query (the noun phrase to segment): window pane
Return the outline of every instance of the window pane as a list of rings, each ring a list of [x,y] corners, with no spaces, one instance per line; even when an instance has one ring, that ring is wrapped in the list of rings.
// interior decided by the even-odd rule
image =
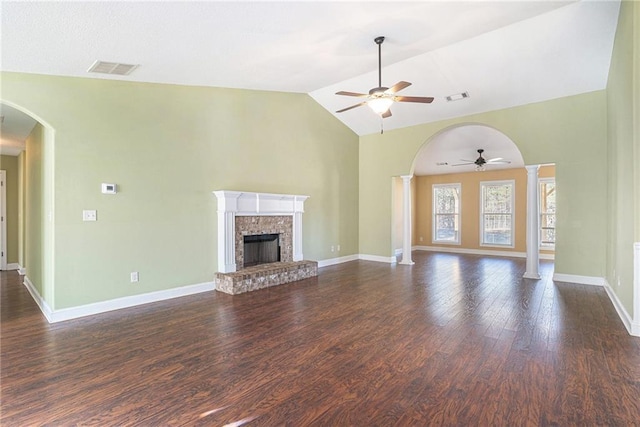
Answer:
[[[460,243],[459,227],[460,211],[460,193],[461,189],[460,184],[447,184],[443,185],[433,185],[433,229],[432,240],[435,242]]]
[[[510,214],[505,215],[495,214],[484,214],[484,243],[488,244],[511,245],[511,222],[512,218]]]
[[[544,246],[551,246],[555,244],[556,196],[555,181],[552,179],[546,179],[540,181],[540,244]]]
[[[454,242],[458,241],[458,215],[450,214],[437,214],[436,217],[436,240],[441,241],[450,241]]]
[[[486,182],[482,183],[482,223],[481,244],[501,246],[513,246],[513,182],[499,182]]]
[[[541,195],[541,213],[556,213],[556,199],[555,182],[541,182],[540,197]]]
[[[436,189],[436,204],[435,209],[436,213],[457,213],[458,198],[457,189],[453,187],[441,187]]]
[[[484,213],[512,213],[511,198],[511,185],[487,185],[483,188],[485,192],[484,197]]]

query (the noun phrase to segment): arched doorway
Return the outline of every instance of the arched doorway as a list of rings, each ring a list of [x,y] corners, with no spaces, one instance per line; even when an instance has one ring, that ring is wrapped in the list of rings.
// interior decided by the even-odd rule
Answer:
[[[20,274],[25,275],[24,282],[41,307],[55,307],[54,290],[54,243],[55,227],[54,194],[54,145],[55,133],[52,127],[33,113],[9,101],[2,99],[0,105],[4,116],[3,131],[8,130],[13,140],[5,142],[3,137],[2,146],[9,148],[14,156],[18,157],[19,172],[16,176],[19,183],[16,190],[18,195],[14,201],[18,206],[16,239],[19,254],[15,263]]]
[[[538,269],[539,244],[538,223],[539,219],[538,202],[538,165],[525,166],[525,162],[515,142],[502,132],[490,126],[477,123],[465,123],[444,129],[425,142],[416,153],[411,170],[412,190],[405,193],[412,197],[411,204],[417,216],[407,225],[415,227],[416,246],[429,250],[513,256],[527,256],[526,278],[539,278]],[[403,256],[404,264],[411,262]]]

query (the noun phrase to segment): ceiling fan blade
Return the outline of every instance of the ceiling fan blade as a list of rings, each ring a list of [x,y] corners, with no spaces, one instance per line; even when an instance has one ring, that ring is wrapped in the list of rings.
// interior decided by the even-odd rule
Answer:
[[[406,102],[425,103],[429,103],[433,102],[434,98],[432,97],[425,97],[405,96],[395,96],[393,101],[402,102]]]
[[[475,163],[476,161],[477,160],[461,159],[460,159],[461,161],[471,163]]]
[[[501,160],[505,160],[501,157],[496,157],[498,158],[493,158],[486,161],[488,162],[492,162]]]
[[[391,110],[389,109],[380,116],[383,118],[387,118],[392,116]]]
[[[404,81],[400,81],[393,86],[387,89],[384,93],[387,94],[394,94],[404,89],[412,84],[412,83]]]
[[[340,110],[336,111],[336,113],[339,113],[344,112],[349,110],[366,104],[366,102],[363,102],[356,104]]]
[[[359,97],[366,97],[369,95],[365,94],[352,92],[344,91],[338,91],[340,92],[336,92],[336,95],[350,96]]]
[[[511,162],[507,160],[490,160],[485,163],[489,164],[510,164]]]
[[[476,164],[473,162],[468,162],[466,163],[454,164],[450,166],[456,166],[469,165]]]

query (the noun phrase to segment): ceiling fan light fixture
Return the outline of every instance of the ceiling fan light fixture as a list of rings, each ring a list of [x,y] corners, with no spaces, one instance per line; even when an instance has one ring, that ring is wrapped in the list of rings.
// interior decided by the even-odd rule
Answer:
[[[475,170],[479,172],[485,171],[486,169],[484,164],[480,165],[476,165]]]
[[[376,97],[368,100],[367,104],[376,114],[381,115],[388,111],[390,107],[393,103],[393,99],[388,97]]]

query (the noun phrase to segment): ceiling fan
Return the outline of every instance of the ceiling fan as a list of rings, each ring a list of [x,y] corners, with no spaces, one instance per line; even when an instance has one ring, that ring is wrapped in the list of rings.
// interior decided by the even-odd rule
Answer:
[[[475,164],[477,171],[485,171],[485,165],[500,164],[510,164],[511,162],[500,157],[494,158],[487,160],[482,156],[484,149],[478,149],[479,156],[476,160],[472,160],[460,159],[465,163],[454,164],[451,166],[459,166]]]
[[[378,87],[373,88],[366,94],[344,91],[340,91],[335,94],[339,95],[366,98],[368,98],[362,102],[337,111],[336,113],[344,112],[363,105],[367,105],[377,114],[384,118],[391,117],[390,106],[395,102],[431,103],[434,99],[433,97],[397,96],[396,93],[410,86],[411,82],[401,81],[389,88],[382,86],[381,79],[381,46],[385,39],[384,35],[373,39],[378,46]]]

